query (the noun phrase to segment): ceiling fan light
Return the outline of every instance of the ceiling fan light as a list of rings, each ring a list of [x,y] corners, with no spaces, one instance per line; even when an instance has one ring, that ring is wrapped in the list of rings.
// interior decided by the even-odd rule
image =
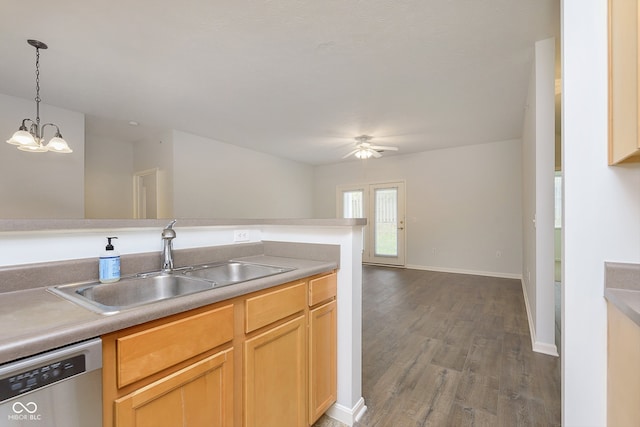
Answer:
[[[398,147],[373,145],[369,142],[373,137],[366,135],[362,135],[355,138],[356,142],[356,147],[342,158],[345,159],[353,155],[354,156],[359,159],[364,160],[372,158],[378,158],[382,157],[381,152],[387,150],[394,151],[398,151]]]
[[[368,150],[364,149],[363,149],[356,152],[355,155],[358,159],[367,159],[371,158],[373,154]]]

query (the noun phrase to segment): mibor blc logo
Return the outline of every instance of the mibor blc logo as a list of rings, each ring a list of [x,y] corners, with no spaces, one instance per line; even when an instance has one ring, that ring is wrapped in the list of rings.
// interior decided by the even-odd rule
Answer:
[[[42,417],[41,414],[36,414],[38,407],[36,403],[34,402],[23,403],[19,401],[13,402],[12,408],[13,414],[8,414],[8,420],[13,421],[23,421],[27,420],[32,421],[40,421]]]

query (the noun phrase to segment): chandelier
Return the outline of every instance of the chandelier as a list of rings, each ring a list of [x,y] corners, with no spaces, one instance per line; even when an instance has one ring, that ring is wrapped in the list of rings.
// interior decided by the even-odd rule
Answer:
[[[35,121],[29,118],[23,119],[20,127],[6,143],[16,145],[19,150],[30,152],[45,152],[50,151],[58,153],[71,153],[72,150],[63,138],[59,128],[55,123],[47,123],[41,126],[40,123],[40,88],[39,69],[40,49],[47,49],[48,47],[45,43],[35,40],[31,40],[26,41],[36,49],[36,117]],[[53,138],[45,145],[43,144],[44,138],[44,129],[49,126],[55,127],[55,133]],[[27,128],[27,122],[31,123]]]

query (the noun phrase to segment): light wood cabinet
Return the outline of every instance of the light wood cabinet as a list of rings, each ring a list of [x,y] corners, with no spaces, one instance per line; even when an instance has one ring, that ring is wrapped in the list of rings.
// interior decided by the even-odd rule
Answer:
[[[607,303],[608,318],[607,397],[607,425],[612,427],[640,426],[640,366],[638,362],[640,358],[640,327],[611,303]]]
[[[337,276],[335,272],[330,274],[326,275],[309,280],[309,306],[315,306],[318,304],[335,298],[337,294]]]
[[[245,332],[249,333],[286,317],[304,310],[306,303],[306,282],[301,282],[283,288],[248,298],[245,304]]]
[[[336,304],[337,282],[334,272],[281,285],[114,332],[103,337],[103,426],[108,427],[252,426],[269,427],[294,426],[311,426],[336,400],[337,329]]]
[[[138,390],[115,401],[115,425],[119,427],[180,427],[195,426],[224,427],[232,425],[233,401],[233,350],[228,350],[206,358]]]
[[[337,395],[337,305],[336,301],[337,291],[337,273],[333,273],[309,280],[309,296],[308,303],[310,307],[308,315],[309,328],[308,343],[309,365],[308,418],[309,425],[314,424],[327,409],[336,401]]]
[[[326,410],[336,401],[337,387],[337,341],[336,337],[337,329],[337,321],[336,300],[330,302],[309,311],[309,425],[315,423]]]
[[[148,427],[167,426],[175,427],[198,425],[233,427],[234,371],[232,342],[234,337],[234,303],[223,302],[129,328],[103,336],[103,426],[108,427]]]
[[[245,344],[245,366],[244,371],[245,385],[245,427],[255,427],[305,426],[306,420],[306,386],[305,315],[296,318],[247,340]]]
[[[638,72],[639,48],[638,38],[640,34],[638,30],[639,15],[637,0],[609,0],[609,161],[610,165],[633,162],[640,162],[640,152],[639,111],[638,107],[640,86],[638,83],[640,76]]]
[[[116,338],[116,344],[118,384],[120,388],[195,356],[224,343],[232,341],[233,335],[233,305],[228,305],[223,307],[210,310],[121,337]]]

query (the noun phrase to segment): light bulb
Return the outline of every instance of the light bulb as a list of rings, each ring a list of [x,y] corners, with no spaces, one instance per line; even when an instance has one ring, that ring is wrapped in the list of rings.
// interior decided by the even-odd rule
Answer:
[[[358,159],[367,159],[371,157],[372,157],[373,154],[368,150],[366,149],[361,149],[361,150],[356,152],[355,155]]]

